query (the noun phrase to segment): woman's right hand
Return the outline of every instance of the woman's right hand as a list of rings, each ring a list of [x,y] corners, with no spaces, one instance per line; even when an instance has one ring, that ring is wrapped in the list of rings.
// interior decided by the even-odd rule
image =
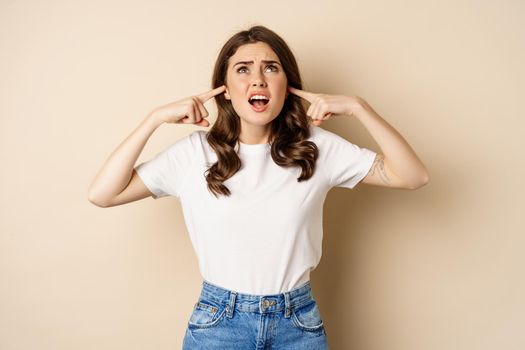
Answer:
[[[175,123],[194,124],[206,127],[210,125],[208,121],[205,119],[209,114],[204,105],[205,102],[219,94],[224,92],[226,88],[224,84],[221,86],[199,95],[193,96],[156,108],[154,111],[155,118],[159,119],[163,123]]]

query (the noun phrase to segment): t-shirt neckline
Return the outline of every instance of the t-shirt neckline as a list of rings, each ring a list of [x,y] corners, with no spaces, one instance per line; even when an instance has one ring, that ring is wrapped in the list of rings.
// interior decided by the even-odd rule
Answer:
[[[271,147],[270,148],[270,143],[254,144],[247,144],[240,141],[238,141],[239,143],[239,152],[242,153],[250,154],[259,153],[264,153],[269,151]]]

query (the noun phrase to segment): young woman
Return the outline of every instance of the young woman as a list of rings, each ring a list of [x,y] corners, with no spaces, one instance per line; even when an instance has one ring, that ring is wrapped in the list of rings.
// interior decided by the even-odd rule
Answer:
[[[427,171],[407,142],[360,97],[317,94],[301,90],[302,84],[296,60],[284,40],[274,32],[262,26],[255,26],[231,37],[224,45],[217,58],[210,91],[156,108],[110,156],[90,187],[90,202],[102,207],[115,206],[148,197],[176,196],[180,200],[191,241],[196,253],[203,278],[202,290],[191,314],[183,343],[183,349],[328,349],[327,336],[319,309],[310,287],[310,273],[321,259],[323,205],[327,192],[333,187],[353,188],[360,182],[393,188],[416,189],[428,182]],[[162,123],[183,123],[209,127],[205,102],[212,98],[217,102],[218,116],[210,130],[197,130],[166,148],[150,160],[133,167],[149,137]],[[357,117],[380,145],[383,155],[360,147],[318,126],[325,120],[335,115]],[[303,107],[303,99],[310,103],[308,110]]]

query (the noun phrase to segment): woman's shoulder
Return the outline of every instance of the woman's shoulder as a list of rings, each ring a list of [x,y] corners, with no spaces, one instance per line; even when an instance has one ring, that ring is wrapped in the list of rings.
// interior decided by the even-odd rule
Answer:
[[[207,133],[207,131],[205,130],[195,130],[188,135],[188,136],[193,139],[197,141],[207,141],[206,137]]]
[[[310,137],[314,142],[318,141],[319,142],[328,142],[331,140],[340,136],[332,132],[314,124],[310,124]]]
[[[206,151],[209,146],[206,139],[206,131],[202,130],[195,130],[181,137],[167,146],[166,151],[172,153],[193,153],[198,152],[202,150]]]
[[[205,130],[194,130],[179,139],[176,143],[183,143],[187,145],[189,147],[193,147],[200,144],[204,144],[208,142],[207,141],[206,137],[207,131]]]
[[[208,142],[207,136],[208,134],[208,130],[195,130],[188,136],[190,139],[193,147],[198,149],[207,154],[210,153],[214,153],[213,149],[212,148]]]

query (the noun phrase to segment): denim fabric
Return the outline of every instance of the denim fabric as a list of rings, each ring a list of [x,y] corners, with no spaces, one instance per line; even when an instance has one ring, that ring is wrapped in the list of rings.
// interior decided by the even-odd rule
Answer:
[[[238,293],[223,288],[204,280],[199,298],[195,304],[188,323],[183,343],[183,350],[285,350],[322,350],[329,349],[325,330],[317,303],[312,294],[310,282],[288,292],[272,295],[254,295]]]

